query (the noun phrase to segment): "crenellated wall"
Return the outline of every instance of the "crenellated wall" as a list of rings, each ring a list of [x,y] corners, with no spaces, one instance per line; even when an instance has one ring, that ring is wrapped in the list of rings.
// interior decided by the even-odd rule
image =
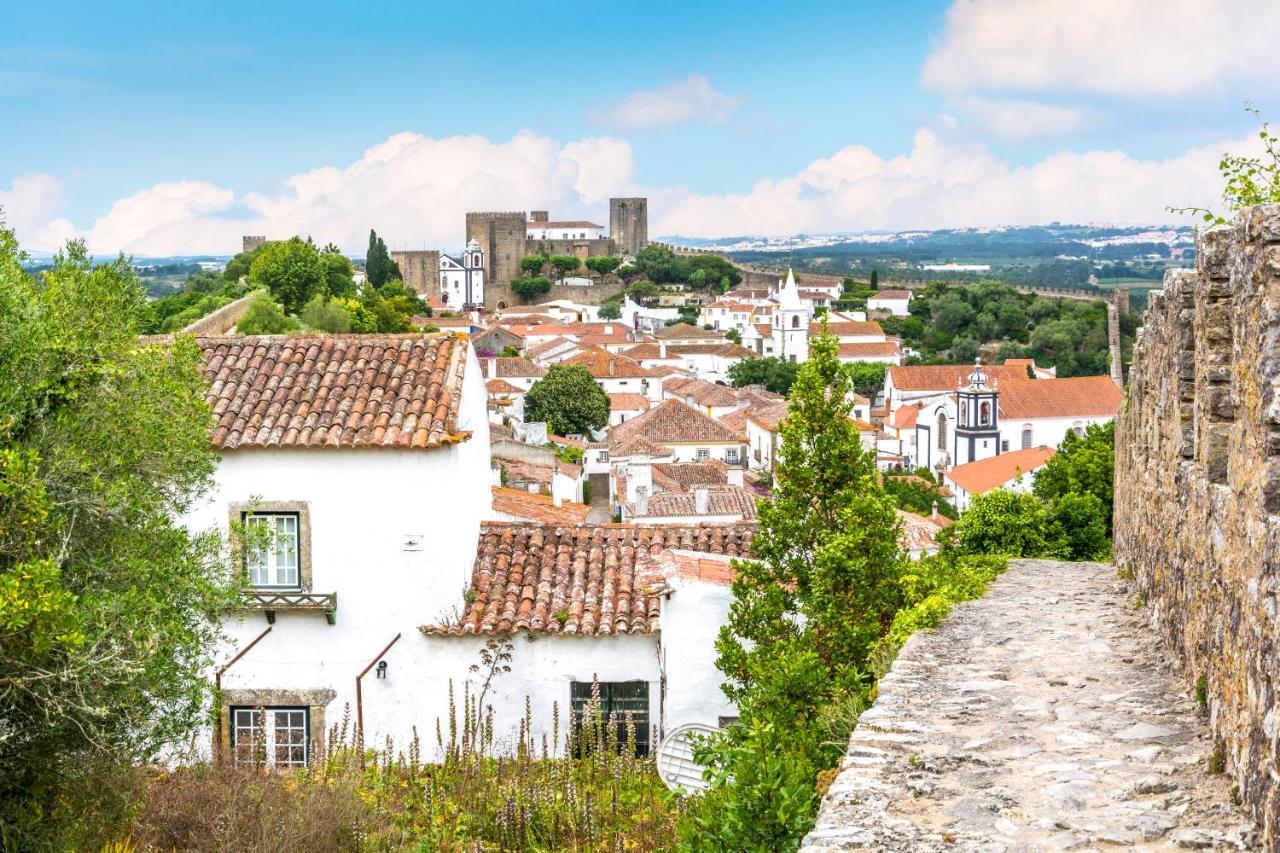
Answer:
[[[1244,804],[1263,827],[1264,849],[1280,849],[1280,554],[1280,204],[1244,209],[1231,225],[1204,230],[1198,238],[1197,269],[1167,272],[1162,291],[1153,292],[1134,350],[1127,401],[1116,423],[1115,519],[1114,556],[1119,568],[1133,572],[1153,622],[1182,664],[1187,687],[1204,698],[1211,726]]]

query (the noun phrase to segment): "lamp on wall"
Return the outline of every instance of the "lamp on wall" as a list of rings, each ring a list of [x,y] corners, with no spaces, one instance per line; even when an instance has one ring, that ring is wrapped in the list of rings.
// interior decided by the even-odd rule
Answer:
[[[386,661],[382,660],[377,664],[376,671],[376,678],[380,679],[384,679],[386,676],[388,666]]]

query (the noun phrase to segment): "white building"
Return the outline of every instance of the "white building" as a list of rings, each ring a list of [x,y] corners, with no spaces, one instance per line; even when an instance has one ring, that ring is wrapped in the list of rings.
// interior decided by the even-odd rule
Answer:
[[[451,308],[467,310],[484,306],[484,279],[483,254],[478,242],[474,238],[468,242],[460,261],[442,252],[439,258],[439,284],[441,301]]]
[[[601,239],[605,237],[605,227],[588,221],[529,221],[526,226],[527,239],[538,241],[547,240],[576,240]]]
[[[231,336],[199,338],[216,423],[211,438],[221,457],[212,491],[184,520],[194,530],[248,528],[262,533],[243,561],[252,586],[243,610],[223,623],[226,644],[215,652],[221,704],[205,741],[243,755],[262,732],[269,764],[302,765],[323,748],[327,729],[349,712],[366,745],[377,749],[390,737],[402,748],[419,731],[426,758],[437,757],[432,733],[438,720],[447,731],[451,697],[457,702],[487,640],[509,643],[511,672],[496,676],[488,692],[499,746],[512,744],[530,698],[535,742],[552,733],[552,704],[560,706],[561,733],[598,678],[610,710],[631,711],[646,743],[685,722],[715,726],[735,712],[720,691],[713,639],[728,609],[731,557],[747,556],[754,527],[571,526],[485,521],[486,516],[566,511],[547,495],[541,508],[522,495],[493,493],[483,379],[474,353],[462,336],[438,335]],[[513,573],[536,567],[543,582],[528,588]]]
[[[885,311],[894,316],[909,316],[909,303],[913,296],[910,290],[882,290],[867,299],[867,308],[869,312],[878,310]]]
[[[1016,492],[1029,493],[1034,483],[1035,472],[1045,464],[1055,453],[1054,449],[1047,447],[1035,447],[1008,452],[956,466],[945,473],[943,478],[944,482],[954,493],[954,505],[962,512],[968,508],[973,497],[998,488],[1005,488]]]

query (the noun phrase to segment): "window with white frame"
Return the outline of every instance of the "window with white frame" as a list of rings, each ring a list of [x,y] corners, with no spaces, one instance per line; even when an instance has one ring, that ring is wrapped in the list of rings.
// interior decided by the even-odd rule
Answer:
[[[737,448],[728,448],[725,453],[725,462],[730,465],[735,465],[739,464],[739,452]]]
[[[244,516],[247,538],[250,544],[246,560],[250,583],[255,587],[274,588],[299,588],[301,584],[299,568],[299,517],[297,513],[251,513]]]
[[[309,742],[309,709],[296,707],[278,707],[256,708],[234,707],[230,709],[231,721],[231,746],[235,764],[260,765],[282,768],[304,767],[308,764]]]
[[[696,461],[701,462],[705,462],[709,460],[710,456],[710,452],[708,448],[698,448],[696,451]]]

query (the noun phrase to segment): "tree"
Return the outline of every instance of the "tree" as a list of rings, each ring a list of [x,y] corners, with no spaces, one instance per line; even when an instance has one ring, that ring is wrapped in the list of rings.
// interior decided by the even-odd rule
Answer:
[[[94,266],[80,243],[71,243],[39,280],[23,273],[14,235],[0,223],[0,721],[0,848],[11,850],[97,849],[119,836],[134,765],[154,761],[162,748],[190,737],[202,721],[212,688],[206,677],[217,634],[215,621],[237,600],[215,535],[192,535],[177,521],[211,485],[217,459],[209,444],[209,415],[198,347],[186,336],[165,344],[138,341],[146,297],[126,258]]]
[[[391,259],[383,240],[371,228],[366,256],[366,271],[367,279],[370,285],[377,288],[392,280],[403,278],[402,272],[395,261]]]
[[[324,267],[325,277],[329,294],[336,297],[347,297],[355,295],[354,269],[350,260],[342,254],[334,244],[328,244],[321,254],[321,260]]]
[[[520,351],[515,347],[507,344],[499,355],[504,358],[513,357],[520,357]]]
[[[1114,422],[1087,425],[1083,437],[1070,430],[1055,453],[1037,472],[1033,490],[1038,497],[1050,503],[1069,494],[1089,494],[1097,498],[1103,507],[1106,535],[1110,536],[1113,510],[1114,456]]]
[[[651,244],[642,248],[637,252],[633,264],[637,271],[650,280],[659,284],[673,282],[683,281],[688,273],[686,268],[668,247]]]
[[[741,345],[742,341],[741,333],[736,328],[731,328],[725,332],[725,338],[730,342]]]
[[[560,435],[579,434],[586,435],[607,425],[610,411],[610,400],[586,368],[580,365],[555,364],[550,367],[546,375],[533,384],[525,398],[525,415],[528,422],[546,421],[550,432]]]
[[[543,255],[531,255],[524,257],[521,261],[521,268],[524,273],[529,276],[534,276],[542,274],[548,261],[547,257]]]
[[[1263,148],[1263,157],[1249,157],[1224,153],[1219,165],[1220,172],[1225,181],[1221,200],[1229,213],[1251,205],[1280,202],[1280,140],[1252,103],[1246,103],[1245,111],[1251,113],[1260,125],[1259,137]],[[1168,209],[1173,212],[1198,214],[1205,223],[1213,225],[1227,224],[1227,218],[1204,208],[1185,207]]]
[[[749,385],[762,385],[767,390],[784,396],[788,394],[794,382],[800,366],[777,357],[770,357],[760,358],[744,358],[732,364],[728,370],[728,377],[733,387],[743,387]]]
[[[971,363],[978,357],[980,349],[978,341],[971,337],[966,335],[953,338],[950,349],[952,362],[961,363]]]
[[[873,401],[883,388],[887,366],[881,363],[861,362],[851,362],[842,367],[856,393]]]
[[[791,393],[789,413],[780,426],[780,447],[772,496],[758,504],[759,531],[752,545],[753,559],[737,563],[730,611],[716,641],[717,665],[725,675],[724,693],[736,703],[742,723],[699,754],[711,761],[713,786],[699,806],[699,826],[740,826],[734,837],[720,837],[713,846],[722,849],[754,848],[767,839],[771,849],[793,849],[809,825],[794,813],[812,814],[814,771],[832,765],[843,751],[841,742],[824,736],[823,715],[865,695],[870,651],[889,626],[902,599],[899,577],[901,563],[894,503],[878,486],[874,454],[865,449],[850,415],[851,387],[837,357],[838,343],[823,335],[812,342],[810,359],[801,366]],[[786,808],[763,807],[770,790],[805,790],[808,799]],[[771,754],[786,753],[790,767],[761,772]],[[743,808],[752,818],[742,822]]]
[[[544,276],[514,278],[511,283],[512,290],[527,303],[550,291],[552,282]]]
[[[997,554],[1013,557],[1037,557],[1055,554],[1060,546],[1046,505],[1033,495],[999,488],[975,496],[954,527],[956,545],[962,553],[977,554]]]
[[[586,258],[585,264],[588,269],[597,275],[604,276],[614,272],[620,266],[621,258],[614,256],[595,256]]]
[[[600,305],[598,317],[603,320],[615,320],[621,318],[621,304],[619,300],[610,300]]]
[[[248,252],[240,252],[231,259],[223,271],[223,278],[225,282],[233,284],[248,276],[253,262],[264,247],[269,244],[265,243]]]
[[[276,334],[294,331],[298,328],[298,322],[285,314],[279,305],[266,294],[262,294],[253,300],[237,323],[236,329],[239,334],[253,335]]]
[[[553,255],[550,259],[550,263],[558,275],[562,278],[578,270],[581,266],[581,262],[575,255]]]
[[[1093,494],[1069,492],[1050,502],[1049,510],[1053,523],[1053,528],[1061,541],[1059,555],[1065,558],[1075,560],[1092,560],[1105,558],[1110,550],[1109,516],[1107,508],[1099,498]]]
[[[870,274],[869,287],[871,290],[878,291],[879,287],[878,270],[873,268]]]
[[[296,314],[315,294],[327,292],[326,270],[319,253],[312,244],[295,236],[289,240],[269,243],[262,248],[250,269],[249,279],[254,286],[266,288],[287,313]]]
[[[352,313],[340,299],[318,295],[308,302],[300,316],[302,323],[314,330],[332,333],[345,333],[351,331],[352,321]]]
[[[656,300],[660,294],[660,289],[653,282],[642,279],[634,282],[627,288],[626,292],[628,296],[635,300]]]

